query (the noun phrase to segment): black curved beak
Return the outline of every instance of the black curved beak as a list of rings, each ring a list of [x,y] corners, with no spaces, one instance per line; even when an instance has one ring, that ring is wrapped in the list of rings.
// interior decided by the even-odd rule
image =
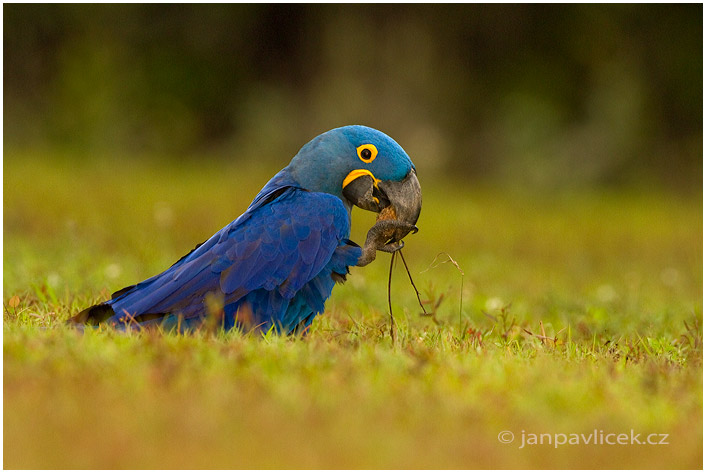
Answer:
[[[391,207],[392,213],[391,218],[414,226],[418,220],[421,209],[421,188],[414,169],[411,169],[402,181],[380,181],[376,182],[370,174],[364,174],[348,183],[343,189],[343,195],[353,204],[360,208],[378,213],[387,207]]]
[[[416,175],[415,169],[411,170],[402,181],[383,181],[379,182],[378,187],[392,207],[394,212],[395,219],[415,226],[421,211],[421,187]]]

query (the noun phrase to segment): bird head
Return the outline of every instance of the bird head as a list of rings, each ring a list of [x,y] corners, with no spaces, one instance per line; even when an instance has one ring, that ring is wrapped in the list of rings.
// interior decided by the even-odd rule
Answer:
[[[414,226],[419,216],[421,208],[421,190],[414,165],[402,147],[391,138],[378,130],[364,126],[355,125],[333,129],[318,136],[302,147],[288,167],[291,174],[300,185],[310,191],[330,193],[339,197],[349,209],[354,205],[360,208],[378,213],[385,209],[390,210],[395,219]]]

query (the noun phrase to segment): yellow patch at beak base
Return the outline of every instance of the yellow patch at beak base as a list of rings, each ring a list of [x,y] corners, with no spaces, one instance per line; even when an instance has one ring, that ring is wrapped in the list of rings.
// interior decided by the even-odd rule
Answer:
[[[356,179],[365,175],[369,175],[374,181],[374,186],[378,187],[380,180],[375,177],[370,171],[363,169],[357,169],[350,172],[344,179],[342,184],[342,188],[345,188],[349,184]]]

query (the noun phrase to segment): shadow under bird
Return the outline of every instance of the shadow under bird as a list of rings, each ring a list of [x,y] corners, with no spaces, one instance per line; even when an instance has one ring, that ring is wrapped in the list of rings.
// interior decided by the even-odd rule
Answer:
[[[283,333],[300,333],[307,329],[316,315],[322,312],[336,282],[344,282],[351,266],[365,266],[375,259],[377,250],[392,253],[404,247],[402,240],[408,233],[417,231],[416,223],[421,209],[421,190],[414,165],[404,150],[390,137],[375,129],[356,125],[333,129],[318,136],[302,147],[287,166],[275,175],[261,190],[243,214],[160,274],[116,292],[110,300],[87,308],[70,319],[71,323],[82,325],[107,324],[118,328],[159,326],[167,330],[189,331],[205,326],[266,331],[272,328]],[[350,240],[351,211],[354,206],[380,214],[378,220],[369,230],[363,248]]]

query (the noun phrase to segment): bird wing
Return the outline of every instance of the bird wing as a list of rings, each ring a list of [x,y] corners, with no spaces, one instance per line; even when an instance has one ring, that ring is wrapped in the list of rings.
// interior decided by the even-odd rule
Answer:
[[[348,211],[340,199],[330,194],[311,192],[296,187],[287,187],[273,190],[253,204],[245,213],[161,274],[114,294],[114,299],[108,302],[113,309],[116,321],[127,314],[134,316],[144,314],[171,314],[180,313],[186,318],[204,314],[204,299],[209,292],[224,296],[224,304],[236,302],[250,292],[259,289],[278,292],[281,297],[290,299],[325,268],[339,246],[345,245],[349,235],[350,223]]]

